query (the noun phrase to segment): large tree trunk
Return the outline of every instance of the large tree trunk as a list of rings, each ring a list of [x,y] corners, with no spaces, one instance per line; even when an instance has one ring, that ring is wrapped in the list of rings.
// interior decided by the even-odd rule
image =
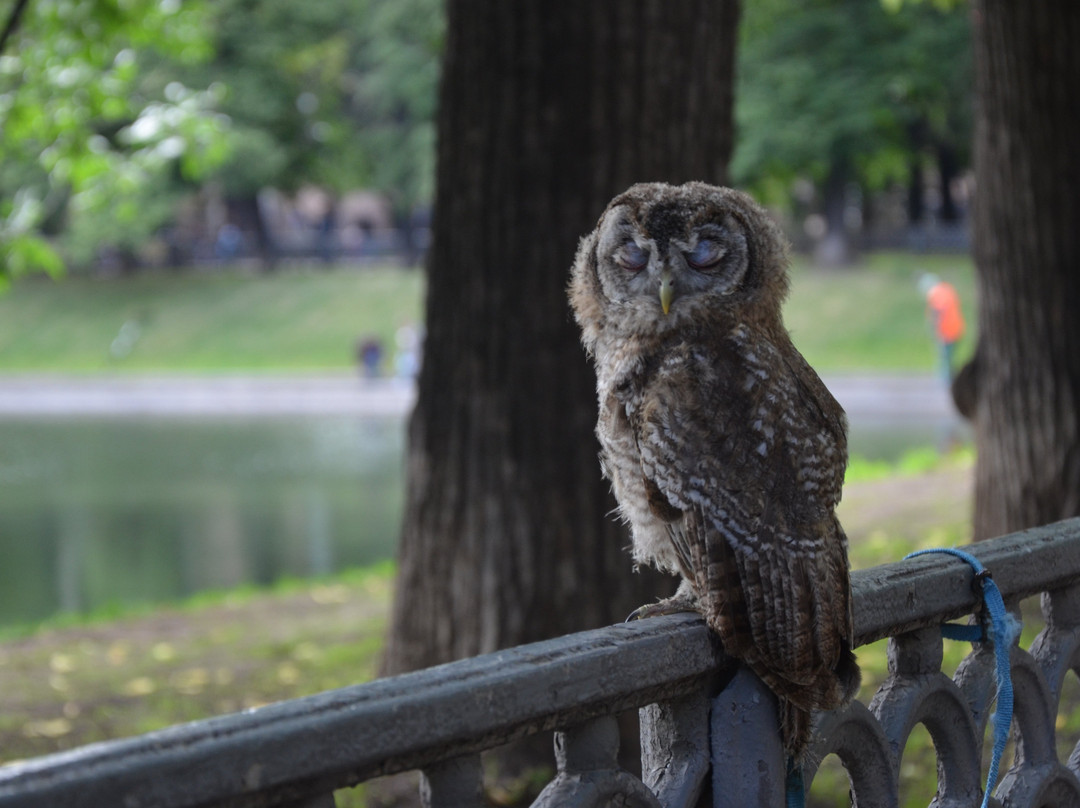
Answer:
[[[950,144],[940,141],[937,145],[937,162],[939,174],[941,201],[939,216],[941,222],[951,224],[960,220],[960,212],[953,195],[952,184],[960,172],[960,166],[956,149]]]
[[[732,75],[737,8],[734,0],[611,4],[605,0],[451,0],[438,124],[437,189],[429,270],[425,358],[409,438],[407,509],[399,553],[400,569],[384,671],[395,673],[620,620],[636,605],[670,593],[675,583],[652,574],[632,575],[625,531],[609,514],[614,504],[597,462],[595,385],[570,315],[565,289],[578,238],[593,226],[609,197],[637,180],[724,181],[731,147]]]
[[[226,202],[230,220],[242,231],[253,233],[255,237],[255,250],[263,272],[269,272],[275,268],[277,260],[277,250],[272,236],[269,231],[260,206],[257,192],[250,192],[227,197]]]
[[[832,268],[848,266],[854,262],[854,250],[845,221],[845,214],[847,206],[847,191],[851,173],[845,157],[835,157],[831,162],[829,171],[823,186],[823,203],[826,226],[825,234],[814,248],[814,261],[818,266]]]
[[[1080,82],[1080,5],[1073,0],[976,0],[973,9],[978,102],[975,161],[977,184],[974,225],[975,257],[978,272],[980,341],[974,365],[960,377],[975,426],[977,457],[974,537],[985,538],[1080,513],[1080,151],[1080,119],[1075,108]]]

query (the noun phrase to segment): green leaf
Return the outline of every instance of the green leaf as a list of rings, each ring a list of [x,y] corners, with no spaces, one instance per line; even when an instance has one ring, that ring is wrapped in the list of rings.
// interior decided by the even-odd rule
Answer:
[[[64,263],[57,251],[42,238],[35,235],[22,234],[13,238],[1,245],[6,272],[1,274],[9,278],[24,275],[32,272],[43,271],[55,278],[62,276],[65,270]]]

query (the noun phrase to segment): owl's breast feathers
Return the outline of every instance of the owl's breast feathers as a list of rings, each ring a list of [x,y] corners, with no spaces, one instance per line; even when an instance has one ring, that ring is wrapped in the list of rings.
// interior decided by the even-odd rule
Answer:
[[[846,457],[845,419],[841,408],[783,332],[769,334],[739,324],[718,340],[672,341],[647,357],[612,390],[626,431],[619,452],[627,454],[631,441],[639,463],[640,481],[614,485],[624,514],[633,526],[636,555],[669,567],[673,549],[676,565],[690,585],[710,626],[720,635],[726,651],[745,660],[780,696],[803,710],[833,708],[850,699],[858,685],[858,671],[851,653],[852,629],[846,539],[833,510],[840,500]],[[656,524],[664,523],[668,540],[665,553],[639,546],[639,537],[655,543]],[[622,501],[628,493],[645,499],[632,504]]]

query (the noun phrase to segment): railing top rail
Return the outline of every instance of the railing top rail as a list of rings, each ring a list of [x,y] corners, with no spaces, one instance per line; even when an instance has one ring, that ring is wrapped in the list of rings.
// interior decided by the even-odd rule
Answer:
[[[447,758],[492,747],[530,732],[568,726],[592,717],[688,693],[731,664],[698,616],[675,615],[585,632],[468,659],[408,674],[121,740],[0,767],[0,807],[52,805],[196,806],[202,804],[267,805],[348,785],[383,774],[421,767]],[[852,573],[856,645],[970,613],[977,604],[967,563],[947,557],[923,557]],[[983,542],[968,549],[991,571],[1005,599],[1015,599],[1073,584],[1080,578],[1080,518]],[[275,788],[272,803],[264,794]]]
[[[970,613],[980,601],[970,586],[973,571],[964,561],[945,555],[930,555],[887,564],[852,573],[855,642],[856,646]],[[1080,517],[991,539],[963,548],[978,559],[991,573],[1004,598],[1009,601],[1064,587],[1080,579]]]

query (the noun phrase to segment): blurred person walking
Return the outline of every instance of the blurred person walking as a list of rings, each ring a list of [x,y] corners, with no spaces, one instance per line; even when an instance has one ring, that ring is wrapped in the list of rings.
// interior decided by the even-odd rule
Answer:
[[[953,367],[953,360],[956,344],[964,334],[965,324],[957,291],[952,285],[930,273],[922,274],[919,283],[919,289],[927,301],[926,315],[939,349],[939,371],[946,385],[950,385],[954,376]]]

